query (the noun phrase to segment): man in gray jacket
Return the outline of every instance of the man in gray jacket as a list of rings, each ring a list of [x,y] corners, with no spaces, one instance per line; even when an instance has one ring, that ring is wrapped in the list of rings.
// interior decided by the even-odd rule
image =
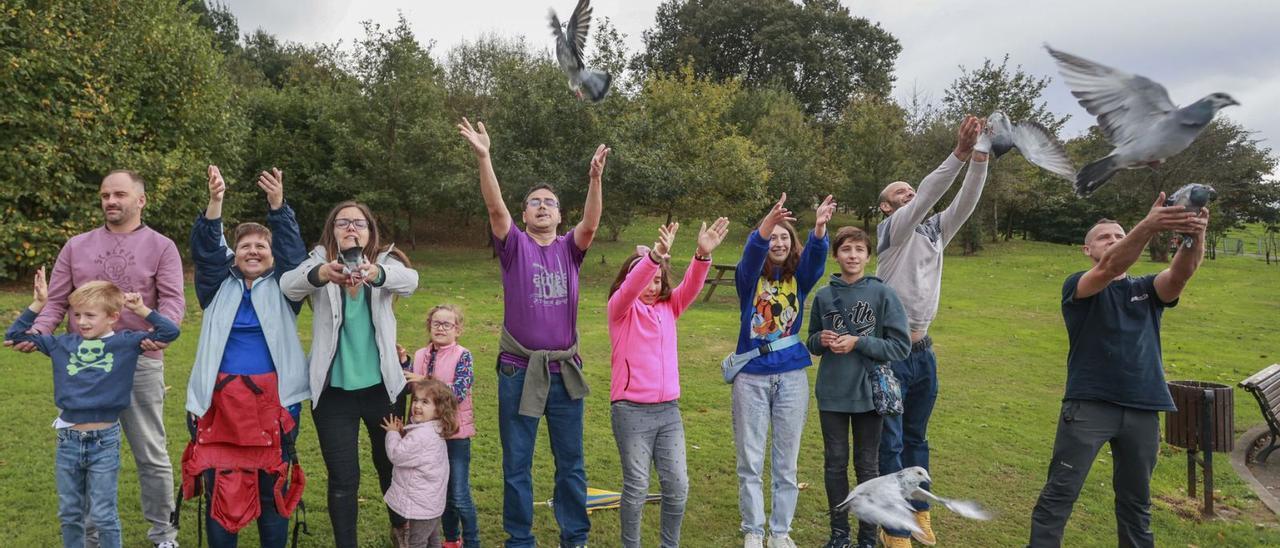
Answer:
[[[926,432],[938,391],[936,360],[927,330],[938,309],[944,250],[976,207],[986,178],[987,153],[973,151],[985,124],[982,119],[967,115],[959,128],[956,149],[944,162],[921,182],[918,193],[905,182],[893,182],[881,192],[879,208],[887,216],[877,227],[879,261],[876,274],[896,291],[906,310],[912,345],[910,355],[904,360],[893,362],[892,367],[902,386],[904,415],[885,418],[879,456],[880,475],[889,474],[911,466],[929,467],[929,451]],[[973,159],[962,187],[950,205],[940,213],[928,214],[953,183],[963,165]],[[935,542],[927,503],[913,501],[921,532],[913,536],[922,543],[931,545]],[[887,531],[882,539],[888,548],[910,548],[910,539],[906,531]]]

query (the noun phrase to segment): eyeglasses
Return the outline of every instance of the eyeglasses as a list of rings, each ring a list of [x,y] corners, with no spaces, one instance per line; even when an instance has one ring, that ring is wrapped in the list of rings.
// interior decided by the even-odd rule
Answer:
[[[339,218],[334,221],[334,226],[338,229],[345,229],[351,226],[359,230],[362,230],[368,228],[369,224],[368,220],[364,219],[353,219]]]
[[[549,208],[553,209],[557,209],[559,205],[558,200],[551,198],[529,198],[526,203],[527,207],[535,208],[544,205]]]
[[[442,321],[430,321],[430,327],[434,329],[440,329],[449,330],[455,328],[456,324],[450,322]]]

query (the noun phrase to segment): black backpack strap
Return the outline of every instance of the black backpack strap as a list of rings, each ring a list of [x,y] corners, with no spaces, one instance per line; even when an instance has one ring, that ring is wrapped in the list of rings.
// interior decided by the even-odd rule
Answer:
[[[219,391],[236,378],[240,375],[229,375],[225,377],[217,382],[214,387],[214,392]]]
[[[291,533],[292,537],[291,548],[297,548],[299,543],[300,533],[310,535],[306,520],[306,513],[305,502],[300,500],[295,513],[297,517]]]

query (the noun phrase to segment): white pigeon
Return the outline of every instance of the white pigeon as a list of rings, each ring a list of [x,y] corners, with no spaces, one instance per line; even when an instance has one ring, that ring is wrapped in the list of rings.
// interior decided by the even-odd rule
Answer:
[[[907,468],[893,474],[878,477],[857,485],[844,501],[837,506],[836,510],[845,509],[856,516],[858,520],[876,524],[889,529],[907,530],[917,534],[922,532],[916,521],[910,500],[932,499],[957,514],[970,519],[989,520],[991,515],[974,502],[941,498],[922,488],[920,484],[932,481],[924,468],[916,466]]]
[[[1076,177],[1076,171],[1070,162],[1063,146],[1046,127],[1036,122],[1023,122],[1014,124],[999,110],[989,115],[986,120],[987,124],[975,147],[976,151],[991,153],[994,158],[998,158],[1012,149],[1017,149],[1027,161],[1067,180],[1074,181]]]
[[[592,10],[588,0],[579,0],[564,28],[553,9],[549,13],[550,26],[556,39],[556,56],[559,66],[568,79],[569,87],[580,100],[585,96],[593,102],[602,101],[609,88],[611,77],[608,73],[586,67],[583,58],[583,51],[590,26]]]
[[[1140,75],[1131,74],[1070,54],[1052,49],[1046,43],[1045,47],[1054,58],[1065,81],[1080,104],[1096,117],[1104,135],[1114,148],[1109,155],[1084,167],[1076,177],[1075,188],[1077,195],[1086,196],[1101,186],[1119,170],[1156,166],[1190,146],[1221,108],[1240,104],[1226,93],[1213,93],[1186,107],[1180,108],[1173,104],[1166,89],[1158,83]]]

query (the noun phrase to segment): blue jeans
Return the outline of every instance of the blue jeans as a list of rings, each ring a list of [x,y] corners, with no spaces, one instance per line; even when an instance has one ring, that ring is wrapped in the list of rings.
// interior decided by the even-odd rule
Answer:
[[[121,426],[117,423],[109,427],[90,431],[82,431],[66,428],[58,429],[55,457],[55,480],[59,503],[59,516],[64,547],[84,548],[85,544],[85,520],[86,516],[96,527],[99,546],[103,548],[119,548],[122,544],[120,523],[117,505]]]
[[[518,412],[526,374],[525,369],[500,364],[498,375],[498,406],[504,482],[503,525],[508,535],[507,548],[519,548],[535,546],[535,539],[532,533],[533,504],[532,468],[534,448],[540,418],[522,416]],[[560,529],[561,546],[586,545],[590,526],[586,506],[587,483],[583,450],[583,425],[584,401],[570,399],[560,374],[550,374],[550,387],[544,412],[547,423],[551,449],[555,463],[554,514]]]
[[[879,450],[879,472],[881,476],[894,473],[908,467],[917,466],[929,470],[929,451],[927,435],[927,427],[938,395],[937,363],[930,342],[920,349],[914,348],[905,360],[893,362],[891,367],[902,388],[904,413],[899,416],[885,416]],[[912,500],[912,504],[916,511],[924,511],[930,508],[927,502]],[[905,537],[910,536],[906,530],[885,529],[892,536]],[[926,483],[921,486],[928,490],[930,485]]]
[[[443,535],[445,540],[458,541],[460,530],[464,548],[475,548],[480,546],[476,511],[471,494],[469,469],[471,458],[471,439],[448,439],[446,443],[450,465],[450,472],[447,489],[446,505],[442,520]]]
[[[769,532],[773,535],[789,534],[798,499],[797,463],[804,423],[806,419],[810,392],[808,378],[804,368],[779,374],[767,375],[740,373],[734,379],[732,390],[732,413],[739,485],[739,500],[742,532],[764,535],[765,522],[762,478],[767,438],[772,425],[771,470],[772,509],[769,518]]]

